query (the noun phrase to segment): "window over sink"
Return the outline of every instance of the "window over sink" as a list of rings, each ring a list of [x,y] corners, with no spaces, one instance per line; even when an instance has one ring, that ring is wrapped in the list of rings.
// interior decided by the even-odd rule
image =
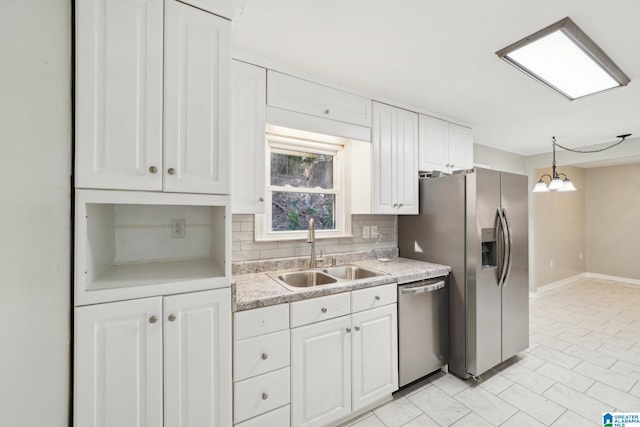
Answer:
[[[346,146],[348,139],[268,125],[265,135],[266,156],[266,206],[265,213],[255,216],[256,241],[273,240],[290,240],[306,238],[310,218],[314,218],[317,238],[351,236],[350,206],[347,202],[349,192],[345,182]]]

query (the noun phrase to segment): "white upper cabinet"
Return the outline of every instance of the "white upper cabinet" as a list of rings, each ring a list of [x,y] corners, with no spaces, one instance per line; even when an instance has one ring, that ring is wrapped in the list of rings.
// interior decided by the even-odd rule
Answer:
[[[372,131],[373,153],[373,195],[372,206],[373,213],[384,214],[418,214],[418,114],[384,104],[373,102],[373,126]]]
[[[473,167],[473,138],[471,129],[428,116],[420,115],[419,142],[419,171],[438,171],[448,173],[457,170],[469,169]]]
[[[231,93],[231,175],[232,212],[246,214],[264,213],[265,205],[265,126],[266,104],[266,69],[235,60],[232,62]]]
[[[282,109],[354,124],[367,127],[371,127],[371,100],[350,93],[312,82],[269,70],[268,72],[267,101],[268,105]]]
[[[162,133],[163,101],[163,0],[76,0],[76,187],[162,190]]]
[[[230,72],[230,23],[226,20],[175,1],[167,1],[165,28],[165,105],[164,190],[175,192],[216,193],[223,194],[229,192],[229,94]]]
[[[77,57],[76,74],[76,187],[223,194],[229,193],[229,105],[230,22],[215,15],[173,0],[124,0],[115,2],[103,0],[77,0],[76,23]]]

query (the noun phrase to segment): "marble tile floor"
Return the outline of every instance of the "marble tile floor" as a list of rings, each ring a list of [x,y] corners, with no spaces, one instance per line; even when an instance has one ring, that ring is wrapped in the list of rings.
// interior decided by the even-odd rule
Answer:
[[[437,373],[406,389],[395,393],[392,401],[345,424],[350,427],[431,427],[444,426],[467,427],[501,426],[506,427],[534,427],[543,426],[566,427],[601,426],[602,412],[640,412],[640,286],[595,279],[583,279],[565,286],[544,292],[530,299],[530,348],[482,375],[480,382],[464,381],[450,374]]]

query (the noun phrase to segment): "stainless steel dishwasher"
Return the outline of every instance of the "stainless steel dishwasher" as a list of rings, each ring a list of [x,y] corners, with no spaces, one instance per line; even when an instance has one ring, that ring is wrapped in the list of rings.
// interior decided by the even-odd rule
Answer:
[[[398,285],[398,328],[399,350],[399,386],[401,387],[443,367],[449,363],[449,307],[448,282],[447,277],[438,277],[431,279]]]

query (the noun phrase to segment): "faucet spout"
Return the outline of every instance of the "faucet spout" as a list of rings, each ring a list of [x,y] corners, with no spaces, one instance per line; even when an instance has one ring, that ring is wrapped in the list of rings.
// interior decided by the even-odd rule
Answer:
[[[311,243],[311,250],[309,268],[317,268],[316,256],[315,249],[315,222],[313,218],[309,218],[309,224],[307,240],[308,243]]]

